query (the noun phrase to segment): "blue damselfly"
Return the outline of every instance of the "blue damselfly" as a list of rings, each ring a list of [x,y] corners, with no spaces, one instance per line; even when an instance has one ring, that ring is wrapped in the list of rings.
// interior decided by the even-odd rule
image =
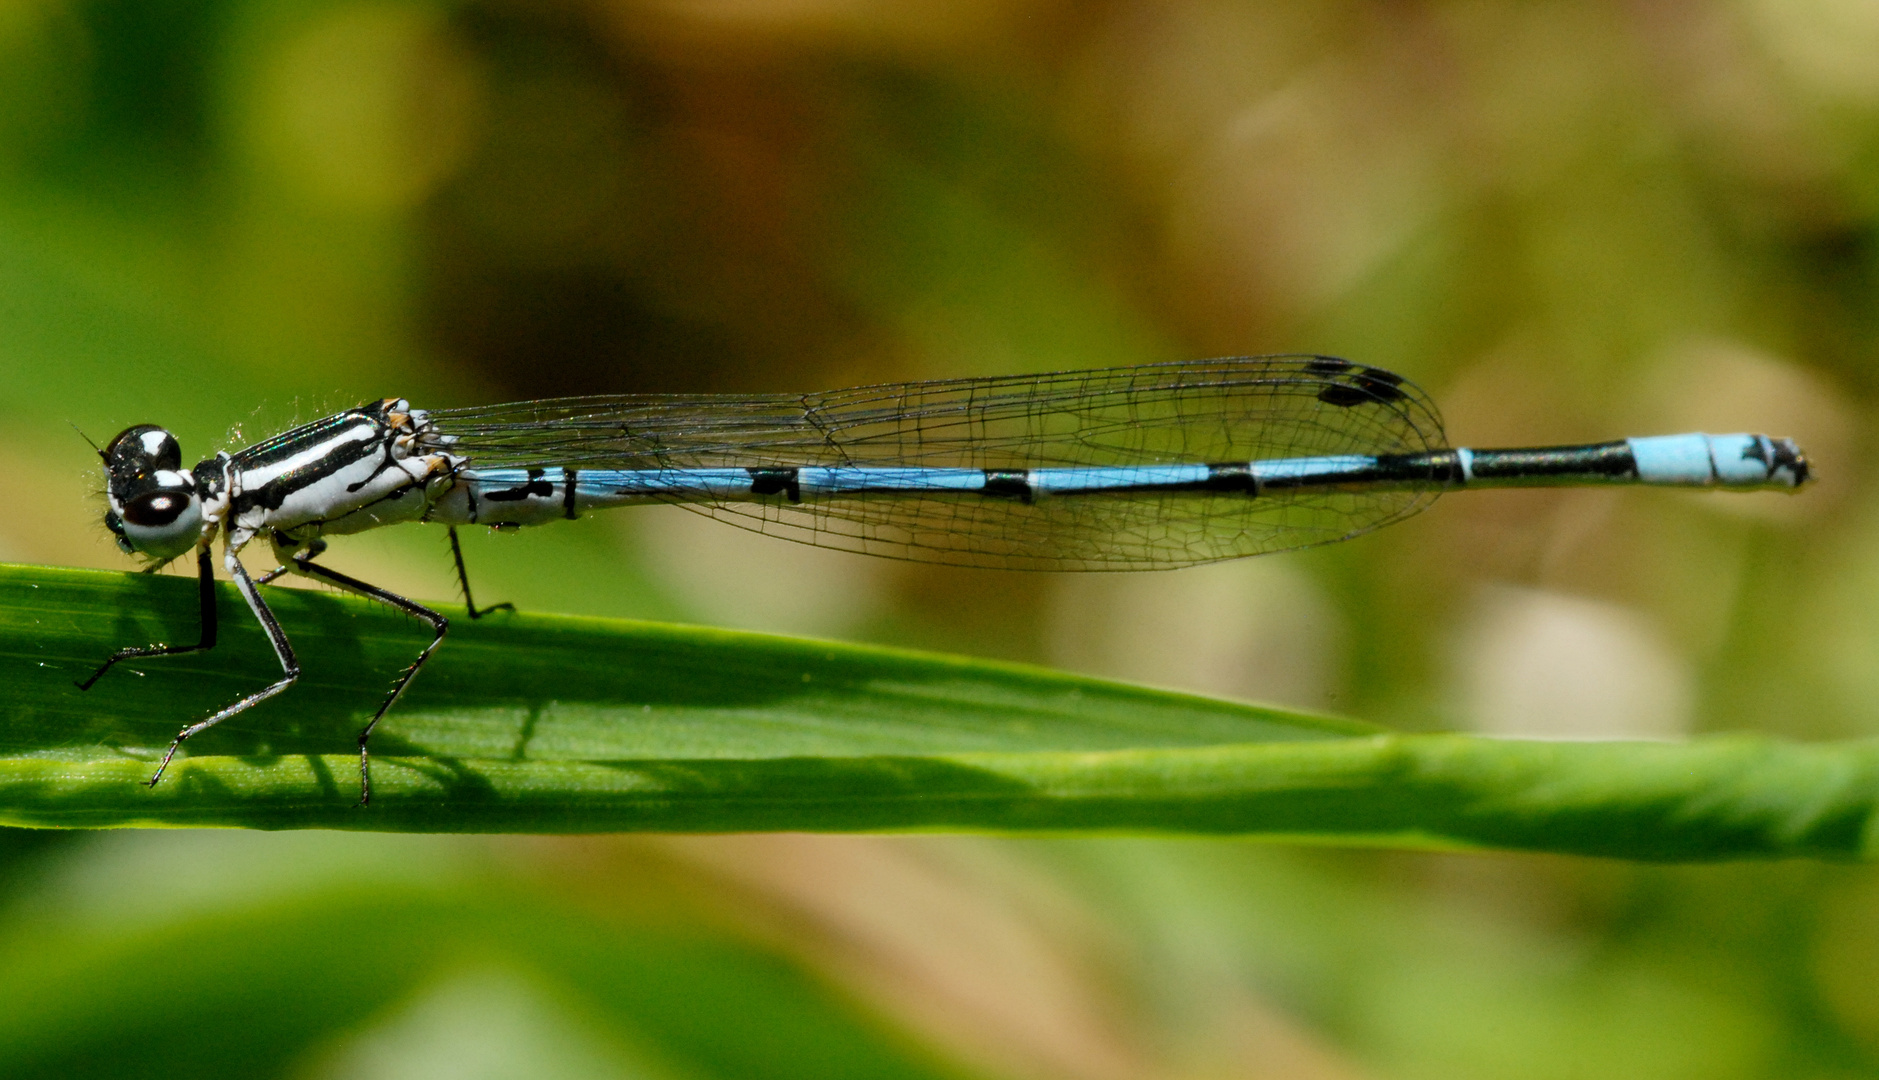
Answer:
[[[1449,448],[1435,406],[1412,383],[1381,369],[1324,356],[1267,356],[1021,376],[889,384],[814,395],[580,397],[428,412],[391,397],[328,417],[185,469],[176,438],[153,424],[127,428],[102,451],[110,508],[105,520],[123,549],[157,566],[196,552],[203,628],[197,643],[122,648],[79,685],[89,688],[117,661],[209,649],[217,638],[210,545],[220,535],[225,566],[273,645],[283,671],[279,680],[180,730],[149,782],[155,785],[184,740],[288,688],[301,670],[259,587],[291,571],[424,618],[434,635],[358,735],[362,802],[370,798],[368,738],[448,630],[442,613],[317,563],[329,537],[407,521],[446,525],[470,617],[477,616],[455,531],[462,524],[517,529],[620,506],[673,502],[745,528],[813,545],[922,562],[1032,570],[1121,571],[1172,568],[1344,540],[1419,512],[1442,492],[1467,488],[1642,484],[1746,490],[1799,488],[1808,478],[1808,462],[1792,441],[1753,434],[1657,436],[1578,446],[1508,449]],[[239,556],[256,539],[269,544],[280,567],[253,578]]]

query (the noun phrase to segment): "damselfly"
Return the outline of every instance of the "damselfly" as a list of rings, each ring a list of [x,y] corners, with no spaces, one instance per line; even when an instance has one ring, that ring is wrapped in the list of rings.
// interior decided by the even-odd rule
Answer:
[[[110,508],[104,520],[125,552],[145,557],[153,570],[194,550],[198,562],[201,633],[197,643],[121,648],[80,685],[88,689],[117,661],[210,649],[217,639],[210,544],[221,534],[224,564],[275,649],[282,677],[179,732],[148,783],[157,783],[183,741],[287,689],[301,672],[297,657],[259,588],[292,571],[424,619],[434,633],[358,735],[362,803],[370,800],[369,736],[446,634],[442,613],[317,563],[329,537],[407,521],[446,525],[469,616],[478,618],[455,529],[465,524],[517,529],[618,506],[673,502],[748,529],[818,546],[923,562],[1032,570],[1139,570],[1172,568],[1344,540],[1418,512],[1443,491],[1474,487],[1642,484],[1738,489],[1797,488],[1808,479],[1808,462],[1792,441],[1753,434],[1656,436],[1583,446],[1485,450],[1447,447],[1437,409],[1419,389],[1391,372],[1322,356],[1270,356],[1023,376],[890,384],[812,395],[579,397],[430,412],[391,397],[328,417],[184,470],[178,440],[153,424],[127,428],[102,451]],[[239,556],[257,538],[271,546],[279,568],[252,578]]]

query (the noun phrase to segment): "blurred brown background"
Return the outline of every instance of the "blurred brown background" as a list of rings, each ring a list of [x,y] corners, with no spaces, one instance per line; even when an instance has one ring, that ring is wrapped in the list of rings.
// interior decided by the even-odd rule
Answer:
[[[1879,527],[1866,460],[1879,361],[1879,5],[1865,0],[1495,4],[776,0],[375,2],[8,0],[0,9],[0,559],[125,568],[101,527],[95,459],[67,422],[100,439],[136,421],[170,425],[193,458],[379,395],[444,406],[583,392],[816,390],[867,382],[1283,351],[1327,351],[1403,372],[1435,394],[1456,443],[1520,445],[1689,430],[1759,430],[1800,439],[1823,479],[1800,496],[1574,491],[1463,494],[1387,532],[1328,549],[1167,574],[1060,576],[943,571],[798,548],[661,508],[470,543],[479,596],[549,610],[676,619],[949,649],[1348,714],[1397,727],[1572,737],[1668,737],[1723,730],[1835,739],[1879,732]],[[552,902],[781,957],[941,1073],[1017,1077],[1842,1077],[1879,1075],[1879,877],[1815,865],[1662,870],[1574,860],[1311,852],[1225,842],[764,837],[483,844],[415,838],[157,836],[30,839],[13,843],[11,939],[145,926],[347,889],[361,872],[435,898],[524,880]],[[614,1033],[548,1070],[573,1075],[750,1075],[650,1045],[632,1006],[569,1005],[564,972],[497,956],[480,930],[355,1014],[194,1062],[199,1071],[412,1075],[463,1050],[492,1076],[596,1025]],[[453,594],[441,534],[417,529],[343,540],[333,565],[421,598]],[[804,1051],[818,1075],[879,1074]],[[232,884],[210,895],[188,884],[209,865]],[[754,1039],[729,1009],[721,1038]]]

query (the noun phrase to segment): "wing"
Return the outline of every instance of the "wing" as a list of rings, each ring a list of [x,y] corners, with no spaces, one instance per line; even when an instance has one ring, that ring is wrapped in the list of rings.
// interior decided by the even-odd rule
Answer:
[[[967,468],[996,470],[1187,463],[1223,464],[1276,458],[1414,453],[1444,446],[1440,417],[1423,392],[1391,373],[1324,356],[1235,358],[1089,371],[880,385],[804,396],[649,396],[568,398],[430,413],[435,428],[477,466],[667,469],[840,465]],[[1369,489],[1313,493],[1171,492],[1063,496],[1027,502],[978,494],[881,494],[804,502],[675,502],[744,528],[814,545],[918,561],[1018,569],[1129,570],[1177,567],[1346,539],[1415,513],[1439,493],[1433,485],[1423,490]]]

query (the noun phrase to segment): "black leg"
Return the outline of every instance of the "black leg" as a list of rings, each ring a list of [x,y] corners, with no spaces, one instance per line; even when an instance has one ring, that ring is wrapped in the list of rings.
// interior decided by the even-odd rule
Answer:
[[[448,534],[457,573],[470,618],[474,620],[497,610],[515,610],[511,602],[501,602],[479,610],[474,603],[460,546],[458,535],[455,526],[449,526]]]
[[[443,615],[406,598],[311,562],[311,553],[303,553],[294,557],[296,572],[304,573],[356,594],[378,601],[425,620],[434,629],[434,638],[402,673],[370,721],[358,734],[361,777],[361,806],[368,805],[370,795],[368,741],[371,733],[390,707],[400,697],[419,669],[445,637],[448,627],[447,619]]]
[[[158,782],[183,741],[285,690],[297,680],[301,671],[288,639],[278,621],[262,599],[258,587],[248,574],[232,549],[225,553],[225,565],[267,636],[283,669],[283,676],[273,684],[243,698],[206,719],[183,728],[173,741],[157,769],[147,783],[152,787]],[[204,569],[206,575],[207,565],[205,556]]]
[[[217,607],[210,551],[205,545],[199,551],[199,579],[200,635],[198,643],[186,645],[172,645],[157,643],[148,646],[123,648],[109,656],[91,676],[75,683],[80,690],[87,690],[117,662],[134,658],[173,655],[209,649],[217,643]]]

